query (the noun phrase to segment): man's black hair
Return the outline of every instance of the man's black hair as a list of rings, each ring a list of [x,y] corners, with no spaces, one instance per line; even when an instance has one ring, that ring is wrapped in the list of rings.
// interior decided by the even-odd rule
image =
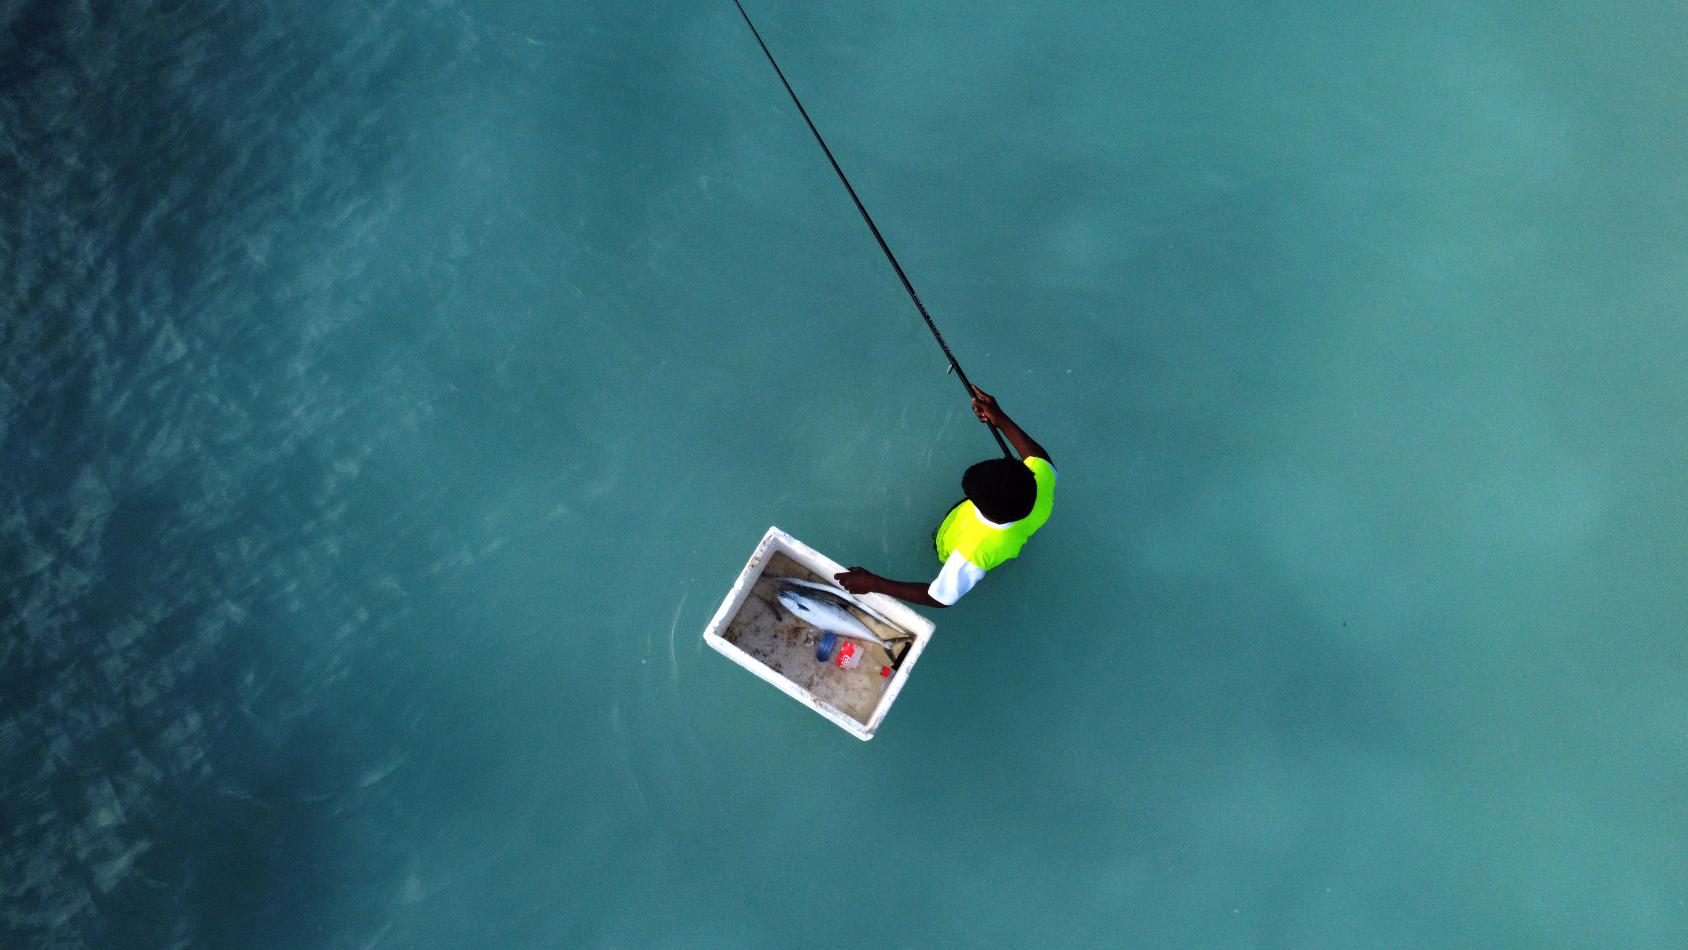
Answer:
[[[964,472],[962,484],[965,493],[985,518],[1000,524],[1015,521],[1025,517],[1032,511],[1036,497],[1036,479],[1023,462],[1007,458],[995,458],[974,464]]]

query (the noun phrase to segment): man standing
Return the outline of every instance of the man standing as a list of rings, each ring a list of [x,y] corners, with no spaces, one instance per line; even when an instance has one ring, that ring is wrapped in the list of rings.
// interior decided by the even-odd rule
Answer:
[[[980,419],[1002,431],[1022,459],[998,458],[977,463],[966,470],[961,484],[967,497],[952,508],[934,533],[935,554],[943,566],[931,584],[889,580],[855,565],[835,577],[851,593],[882,593],[925,607],[948,607],[966,593],[991,569],[1017,556],[1025,542],[1049,519],[1057,477],[1048,453],[1002,411],[994,397],[973,386],[972,407]]]

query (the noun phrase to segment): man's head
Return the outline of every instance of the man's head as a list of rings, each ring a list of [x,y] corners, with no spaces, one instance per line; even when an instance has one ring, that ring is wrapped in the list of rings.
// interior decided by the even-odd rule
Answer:
[[[1036,479],[1024,463],[1008,458],[995,458],[972,465],[963,475],[962,489],[984,517],[999,524],[1015,521],[1025,517],[1031,512],[1036,498]]]

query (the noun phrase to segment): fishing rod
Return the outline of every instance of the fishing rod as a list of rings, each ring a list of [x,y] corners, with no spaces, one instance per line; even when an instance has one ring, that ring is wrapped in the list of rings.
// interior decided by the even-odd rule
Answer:
[[[909,279],[809,115],[739,0],[732,0],[832,166],[901,282],[950,364],[950,369],[963,384],[971,400],[975,391],[938,329]],[[995,424],[986,422],[1005,457],[1012,457],[1008,446]]]

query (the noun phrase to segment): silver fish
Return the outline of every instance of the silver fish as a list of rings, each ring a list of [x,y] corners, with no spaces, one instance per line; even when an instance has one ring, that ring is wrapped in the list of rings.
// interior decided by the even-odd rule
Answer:
[[[782,587],[777,596],[778,601],[796,618],[821,630],[841,636],[875,643],[887,650],[891,648],[892,642],[880,637],[849,613],[843,606],[818,596],[813,596],[794,587]]]
[[[898,630],[898,625],[882,614],[858,600],[843,588],[834,585],[786,576],[770,576],[780,587],[793,586],[804,588],[826,596],[841,605],[855,608],[888,627]],[[912,637],[892,637],[893,642]]]

